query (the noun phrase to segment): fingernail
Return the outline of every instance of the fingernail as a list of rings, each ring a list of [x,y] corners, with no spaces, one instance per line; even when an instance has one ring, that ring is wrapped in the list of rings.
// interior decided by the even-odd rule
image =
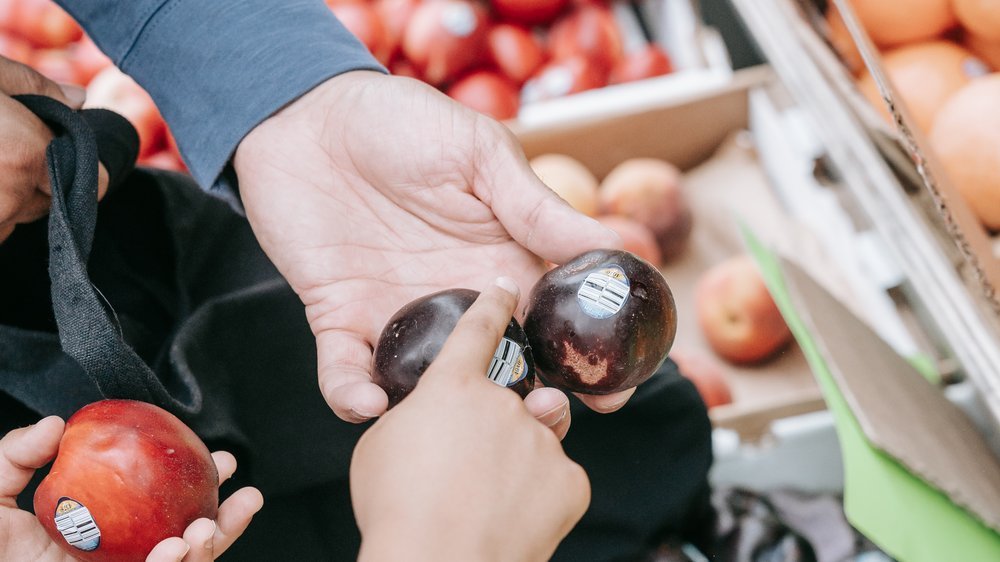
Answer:
[[[563,404],[547,412],[538,418],[541,423],[547,427],[551,427],[562,421],[568,413],[569,409],[568,405]]]
[[[372,414],[367,414],[360,412],[354,408],[350,408],[351,414],[360,421],[366,421],[376,416]]]
[[[86,92],[82,87],[71,84],[58,84],[63,94],[72,106],[79,107],[84,103],[86,96]]]
[[[519,298],[519,288],[516,282],[512,278],[508,277],[498,277],[494,283],[498,286],[512,295],[516,298]]]

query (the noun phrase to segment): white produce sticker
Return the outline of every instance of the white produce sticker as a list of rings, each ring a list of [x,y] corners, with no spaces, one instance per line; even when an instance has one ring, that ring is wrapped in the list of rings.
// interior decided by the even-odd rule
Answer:
[[[605,319],[618,313],[628,300],[630,289],[630,282],[622,269],[616,266],[611,266],[589,274],[578,290],[577,298],[584,312],[589,316],[599,319]]]
[[[504,337],[497,348],[488,369],[487,378],[501,386],[509,387],[523,380],[527,373],[527,368],[522,347],[508,338]]]
[[[98,548],[101,536],[101,532],[89,511],[84,505],[70,498],[61,497],[55,510],[55,524],[57,529],[71,546],[84,551],[92,551]]]

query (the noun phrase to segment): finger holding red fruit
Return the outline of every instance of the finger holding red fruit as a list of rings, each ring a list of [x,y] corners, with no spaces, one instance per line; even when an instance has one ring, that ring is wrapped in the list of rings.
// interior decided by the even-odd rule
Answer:
[[[213,560],[227,550],[245,530],[253,516],[262,507],[263,497],[255,488],[241,488],[212,511],[214,519],[202,518],[193,520],[190,525],[181,524],[175,536],[160,541],[149,537],[161,532],[151,519],[135,520],[136,533],[115,537],[117,519],[105,517],[85,509],[75,498],[60,494],[55,501],[62,509],[47,510],[46,489],[79,476],[79,490],[92,490],[109,495],[108,500],[119,510],[119,503],[128,503],[128,496],[144,486],[171,493],[157,495],[157,502],[178,502],[178,497],[192,494],[190,490],[173,490],[170,478],[189,479],[196,473],[188,470],[170,472],[166,480],[149,480],[152,474],[164,474],[164,467],[151,467],[149,454],[183,457],[190,442],[181,437],[146,432],[112,435],[96,426],[98,436],[72,431],[74,423],[112,424],[115,420],[106,416],[96,420],[86,413],[117,404],[138,404],[143,411],[154,406],[128,401],[103,401],[85,407],[67,423],[52,415],[29,427],[13,430],[0,439],[0,517],[5,523],[0,528],[0,560],[32,559],[41,562],[69,562],[73,559],[163,562],[179,561],[194,562]],[[214,498],[217,486],[229,478],[236,469],[236,459],[228,453],[218,452],[209,455],[205,449],[202,460],[213,492],[204,494]],[[54,465],[34,496],[36,515],[19,509],[16,500],[38,469],[54,460]],[[63,517],[70,527],[60,527],[68,532],[71,528],[84,530],[80,535],[69,534],[77,546],[72,546],[61,530],[49,526],[55,517]],[[127,425],[143,424],[154,433],[164,428],[131,411]],[[100,472],[109,473],[108,464],[118,467],[110,487],[99,490]],[[176,438],[175,448],[143,447],[158,438],[166,440],[157,443],[163,445]],[[102,438],[99,447],[80,449],[80,444]],[[125,549],[110,554],[107,548],[117,540]],[[95,456],[107,462],[84,462]],[[147,469],[137,476],[134,472],[138,466]],[[77,453],[84,453],[79,458],[70,459]]]

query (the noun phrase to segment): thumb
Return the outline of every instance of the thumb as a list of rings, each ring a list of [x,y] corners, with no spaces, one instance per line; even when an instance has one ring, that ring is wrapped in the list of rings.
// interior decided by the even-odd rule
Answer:
[[[16,497],[28,484],[36,469],[42,467],[55,457],[64,427],[64,422],[58,417],[50,416],[31,426],[11,431],[0,440],[0,506],[14,507]]]
[[[599,248],[621,249],[622,243],[619,236],[593,219],[578,212],[546,186],[532,171],[516,139],[505,129],[497,134],[502,136],[492,149],[479,154],[475,185],[478,197],[492,207],[493,212],[512,238],[533,253],[556,264],[561,264],[584,252]]]

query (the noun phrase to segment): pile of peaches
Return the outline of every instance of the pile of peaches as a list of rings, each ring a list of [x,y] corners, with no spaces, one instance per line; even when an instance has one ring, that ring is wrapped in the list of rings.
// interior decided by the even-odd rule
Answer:
[[[601,181],[580,161],[564,154],[543,154],[533,158],[530,163],[536,174],[550,188],[577,210],[594,218],[620,235],[624,248],[660,269],[682,258],[689,243],[695,219],[684,188],[682,173],[668,161],[654,158],[633,158],[620,162]],[[775,358],[790,342],[792,337],[755,264],[749,256],[739,255],[716,264],[702,273],[697,281],[693,306],[702,334],[714,353],[710,354],[691,347],[673,349],[669,355],[679,366],[682,373],[693,381],[709,408],[732,402],[732,395],[720,359],[731,365],[759,366]]]

